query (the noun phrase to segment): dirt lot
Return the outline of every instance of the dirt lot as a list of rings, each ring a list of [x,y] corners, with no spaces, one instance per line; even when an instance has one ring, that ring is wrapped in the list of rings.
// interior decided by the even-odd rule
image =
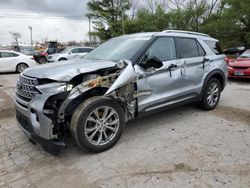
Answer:
[[[137,120],[128,124],[122,137],[118,144],[110,150],[99,154],[89,154],[78,149],[72,142],[59,157],[54,157],[41,150],[40,146],[35,146],[28,142],[27,137],[20,131],[15,122],[12,98],[13,98],[15,81],[18,75],[14,74],[0,75],[0,187],[82,187],[104,188],[109,187],[206,187],[250,187],[250,81],[230,81],[222,95],[221,102],[216,110],[209,112],[205,112],[190,105],[166,111],[143,119]]]

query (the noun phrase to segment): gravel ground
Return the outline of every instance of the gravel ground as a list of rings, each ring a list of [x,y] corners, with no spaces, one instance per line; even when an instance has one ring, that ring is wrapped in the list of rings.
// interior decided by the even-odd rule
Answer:
[[[231,80],[223,93],[219,105],[214,111],[204,112],[193,105],[189,105],[162,112],[127,124],[124,134],[116,146],[105,152],[97,154],[91,154],[81,151],[72,141],[62,154],[57,157],[52,156],[43,151],[38,145],[32,145],[24,134],[20,131],[15,122],[12,98],[14,93],[14,87],[17,74],[1,74],[0,79],[0,187],[61,187],[91,187],[95,188],[122,187],[214,187],[250,187],[250,81]]]

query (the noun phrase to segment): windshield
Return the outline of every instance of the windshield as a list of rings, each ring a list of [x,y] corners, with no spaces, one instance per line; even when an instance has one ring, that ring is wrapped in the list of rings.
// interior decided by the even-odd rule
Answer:
[[[132,58],[138,51],[150,38],[151,37],[118,37],[120,38],[115,38],[111,39],[98,47],[87,55],[84,59],[104,60],[113,61],[118,61],[122,59],[124,59],[131,60]]]
[[[250,50],[245,51],[244,53],[242,53],[240,57],[243,58],[250,58]]]
[[[61,54],[66,53],[72,48],[68,48],[64,49],[64,50],[59,53],[63,53]]]

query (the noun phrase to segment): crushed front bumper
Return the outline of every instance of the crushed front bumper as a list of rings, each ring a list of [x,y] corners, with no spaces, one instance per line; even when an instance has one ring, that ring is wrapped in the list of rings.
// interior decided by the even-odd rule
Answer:
[[[15,104],[17,124],[29,138],[32,143],[36,143],[40,144],[45,151],[53,155],[58,155],[65,147],[65,141],[63,140],[59,140],[55,138],[53,138],[52,134],[53,124],[51,120],[46,116],[41,111],[45,101],[47,100],[47,97],[39,97],[40,100],[37,98],[29,103],[26,103],[26,104],[22,101],[16,96]]]

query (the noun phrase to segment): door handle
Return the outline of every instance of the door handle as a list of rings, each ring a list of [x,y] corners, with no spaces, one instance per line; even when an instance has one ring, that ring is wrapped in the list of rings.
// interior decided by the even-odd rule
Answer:
[[[175,64],[171,64],[168,68],[170,75],[171,78],[172,76],[172,69],[179,67]]]
[[[179,67],[175,64],[172,64],[167,68],[170,69],[176,68]]]
[[[205,68],[205,63],[210,61],[210,59],[206,58],[204,58],[202,62],[203,68],[204,70]]]

